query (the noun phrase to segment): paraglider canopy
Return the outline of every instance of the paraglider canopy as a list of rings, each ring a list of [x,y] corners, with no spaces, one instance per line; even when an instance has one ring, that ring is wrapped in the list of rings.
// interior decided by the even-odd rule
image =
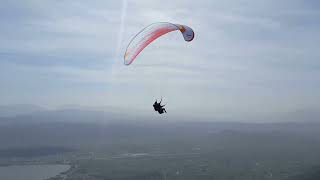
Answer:
[[[174,24],[166,22],[157,22],[159,23],[154,23],[146,27],[133,37],[128,46],[124,55],[124,64],[126,65],[130,65],[136,58],[140,53],[146,47],[155,40],[161,36],[170,32],[175,31],[180,31],[182,34],[185,41],[189,42],[193,40],[194,38],[194,33],[192,29],[186,25]]]

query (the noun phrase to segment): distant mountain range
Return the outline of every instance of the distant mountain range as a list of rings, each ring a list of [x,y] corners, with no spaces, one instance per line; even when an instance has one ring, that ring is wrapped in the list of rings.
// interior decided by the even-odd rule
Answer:
[[[235,117],[234,120],[229,119],[209,118],[204,119],[202,118],[196,118],[186,117],[174,115],[174,112],[164,116],[160,116],[152,111],[128,111],[124,109],[111,107],[91,107],[72,105],[61,106],[61,107],[54,109],[45,108],[40,106],[28,104],[20,104],[14,105],[0,106],[0,124],[11,122],[90,122],[123,121],[136,121],[145,120],[150,121],[150,119],[156,120],[164,120],[163,117],[171,121],[181,120],[190,121],[198,121],[209,122],[213,121],[217,122],[260,122],[273,123],[296,122],[320,122],[320,112],[316,110],[300,110],[289,112],[276,113],[267,117],[262,117],[258,118],[252,117]]]
[[[116,122],[121,123],[134,122],[149,119],[150,121],[150,117],[143,115],[144,111],[138,111],[131,114],[124,109],[111,107],[91,107],[71,105],[64,106],[54,109],[44,108],[39,106],[33,105],[29,105],[25,104],[23,105],[18,105],[0,106],[0,125],[18,124],[39,123],[54,123],[59,122],[68,123],[72,123],[76,122],[81,123],[99,123]],[[154,119],[162,118],[156,114],[151,110],[150,113]]]
[[[271,123],[255,123],[233,122],[214,122],[209,119],[207,121],[199,119],[185,119],[169,116],[162,117],[152,111],[149,116],[137,115],[139,114],[129,115],[124,111],[90,110],[68,107],[66,109],[50,110],[43,108],[32,108],[25,106],[18,106],[27,108],[18,112],[19,108],[12,108],[17,111],[6,111],[12,112],[11,116],[4,117],[0,117],[0,148],[27,146],[35,145],[42,146],[67,146],[90,145],[110,143],[114,143],[120,141],[126,141],[131,142],[131,139],[140,139],[139,143],[150,142],[172,139],[172,137],[177,137],[190,140],[195,137],[212,139],[219,134],[225,137],[236,137],[240,135],[247,138],[257,136],[257,133],[263,136],[266,134],[273,139],[278,139],[278,136],[295,137],[298,135],[302,138],[315,139],[318,143],[320,128],[320,122],[308,121],[302,118],[301,121],[294,121]]]
[[[27,104],[17,104],[15,105],[1,105],[0,108],[0,117],[12,117],[20,115],[29,114],[37,112],[45,111],[47,110],[46,108],[35,105]]]

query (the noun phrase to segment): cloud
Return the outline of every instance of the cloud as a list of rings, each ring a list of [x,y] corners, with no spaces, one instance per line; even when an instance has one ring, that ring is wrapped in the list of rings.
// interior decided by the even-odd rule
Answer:
[[[167,1],[157,0],[152,2],[147,0],[127,1],[127,13],[122,25],[125,29],[119,34],[121,23],[121,9],[123,5],[121,1],[41,1],[30,0],[22,2],[5,0],[0,8],[0,39],[0,80],[1,85],[0,96],[3,104],[12,103],[32,103],[56,106],[66,104],[128,106],[133,103],[147,110],[154,99],[163,96],[169,101],[168,106],[182,113],[184,109],[189,109],[188,113],[212,117],[216,115],[237,117],[255,114],[262,115],[279,111],[286,111],[309,108],[320,108],[316,101],[320,95],[320,69],[318,45],[320,39],[319,3],[294,0],[277,1],[273,0],[265,1],[232,0],[220,1],[203,0],[195,2],[190,0]],[[124,66],[121,56],[115,56],[116,49],[120,46],[119,54],[124,51],[129,40],[143,27],[158,21],[167,21],[189,25],[197,32],[194,41],[190,43],[184,42],[180,33],[170,33],[149,46],[130,67]]]

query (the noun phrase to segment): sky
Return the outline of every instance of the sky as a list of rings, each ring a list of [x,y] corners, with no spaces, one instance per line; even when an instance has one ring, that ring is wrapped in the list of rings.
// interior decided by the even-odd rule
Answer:
[[[0,13],[0,105],[17,104],[31,104],[54,108],[68,105],[121,108],[128,109],[131,114],[137,111],[150,111],[154,100],[162,97],[167,106],[167,110],[173,114],[181,114],[214,118],[229,118],[270,117],[278,114],[305,111],[320,111],[320,47],[320,3],[315,0],[260,0],[256,1],[246,0],[151,0],[100,0],[84,1],[50,0],[46,1],[30,0],[21,1],[15,0],[1,0]],[[132,37],[144,27],[155,22],[169,22],[189,25],[195,32],[195,39],[187,44],[178,32],[172,32],[158,39],[143,51],[132,65],[128,66],[123,65],[123,55],[126,47]]]

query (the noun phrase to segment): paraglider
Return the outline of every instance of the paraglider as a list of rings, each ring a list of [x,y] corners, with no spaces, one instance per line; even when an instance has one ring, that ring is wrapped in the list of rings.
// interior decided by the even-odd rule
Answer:
[[[129,65],[133,63],[138,55],[151,43],[155,40],[164,35],[170,32],[176,31],[180,31],[185,41],[189,42],[193,40],[195,35],[193,30],[189,27],[185,25],[175,24],[167,22],[157,22],[159,23],[154,23],[144,28],[134,36],[128,45],[125,52],[124,57],[124,63],[125,65]],[[162,98],[161,100],[158,104],[157,100],[156,100],[153,105],[154,110],[158,112],[160,114],[167,113],[165,108],[163,107],[166,105],[161,105]]]
[[[144,49],[146,47],[155,40],[163,35],[173,31],[180,31],[182,34],[185,41],[189,42],[193,40],[194,38],[194,31],[189,27],[185,25],[175,24],[170,23],[166,22],[157,22],[159,23],[154,23],[148,26],[143,29],[137,34],[132,39],[127,47],[126,51],[124,55],[124,64],[129,66]]]
[[[155,111],[158,111],[159,114],[163,114],[164,112],[167,113],[164,107],[166,105],[161,105],[162,99],[161,100],[158,104],[157,99],[154,103],[153,106]]]

